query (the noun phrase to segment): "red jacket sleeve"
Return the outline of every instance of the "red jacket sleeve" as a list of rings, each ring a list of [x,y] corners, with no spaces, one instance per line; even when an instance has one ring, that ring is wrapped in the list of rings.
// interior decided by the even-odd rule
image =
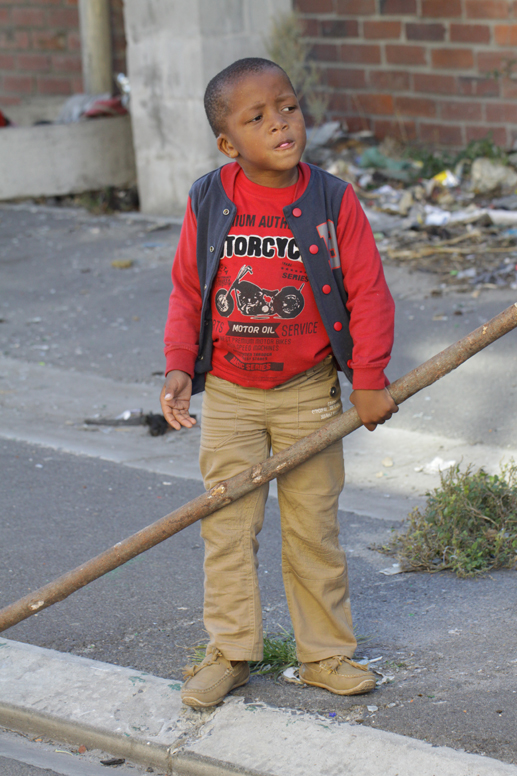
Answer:
[[[345,286],[348,296],[347,307],[350,313],[350,330],[354,344],[352,361],[350,365],[354,372],[353,389],[383,389],[389,382],[383,373],[389,361],[393,344],[394,316],[394,303],[386,283],[381,260],[370,225],[352,186],[348,186],[342,201],[337,228],[337,238]]]
[[[197,223],[189,198],[187,208],[171,272],[173,288],[169,302],[169,308],[164,337],[164,351],[166,359],[166,374],[174,369],[186,372],[192,377],[194,376],[194,366],[198,352],[199,336],[202,301],[196,257]]]

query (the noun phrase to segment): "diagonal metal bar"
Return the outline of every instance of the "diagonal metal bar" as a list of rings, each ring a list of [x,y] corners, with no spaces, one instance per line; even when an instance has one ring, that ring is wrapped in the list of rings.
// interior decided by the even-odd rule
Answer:
[[[265,461],[220,484],[182,507],[165,516],[86,562],[19,600],[0,610],[0,632],[66,598],[74,592],[202,518],[207,516],[264,484],[301,464],[339,439],[346,436],[362,425],[355,408],[351,408],[312,434]],[[493,342],[517,327],[517,302],[483,325],[393,383],[388,390],[398,406],[419,391],[437,381]]]

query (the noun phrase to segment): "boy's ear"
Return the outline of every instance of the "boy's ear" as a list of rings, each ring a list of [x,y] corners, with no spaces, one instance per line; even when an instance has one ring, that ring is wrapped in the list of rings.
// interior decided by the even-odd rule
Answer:
[[[220,152],[232,159],[236,159],[239,155],[239,153],[233,145],[227,135],[221,133],[217,138],[217,146]]]

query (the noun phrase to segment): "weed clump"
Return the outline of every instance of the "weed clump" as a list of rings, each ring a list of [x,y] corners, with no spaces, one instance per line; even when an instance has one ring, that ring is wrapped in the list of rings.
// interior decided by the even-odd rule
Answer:
[[[272,674],[276,678],[285,670],[290,667],[298,666],[298,662],[296,652],[296,644],[292,630],[288,631],[282,628],[282,633],[274,635],[265,634],[263,641],[263,657],[261,661],[250,661],[250,669],[252,674],[261,674],[259,675]],[[190,657],[193,663],[197,664],[201,663],[205,656],[207,644],[201,644],[194,647]]]
[[[454,154],[444,150],[430,149],[428,147],[410,146],[404,151],[404,157],[421,163],[419,174],[422,178],[430,178],[446,169],[454,170],[460,165],[467,171],[474,160],[480,157],[488,158],[502,164],[508,164],[508,155],[503,149],[495,144],[490,131],[484,138],[470,141],[466,147]]]
[[[264,634],[263,660],[250,663],[251,674],[272,674],[277,677],[288,668],[298,666],[298,661],[296,653],[296,644],[293,632],[282,629],[282,633],[275,635]]]
[[[427,505],[422,513],[417,507],[409,514],[406,531],[395,536],[388,546],[377,548],[382,552],[397,556],[403,568],[409,571],[433,571],[451,570],[461,577],[478,575],[494,569],[511,568],[517,566],[517,465],[513,462],[501,467],[500,474],[490,475],[481,468],[474,473],[470,465],[463,473],[457,465],[441,475],[441,485],[432,492],[427,494]]]

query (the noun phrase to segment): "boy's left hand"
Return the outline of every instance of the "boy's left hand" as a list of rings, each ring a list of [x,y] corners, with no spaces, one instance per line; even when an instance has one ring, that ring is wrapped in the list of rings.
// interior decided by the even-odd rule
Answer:
[[[381,390],[377,390],[355,389],[350,395],[350,401],[355,407],[363,424],[369,431],[373,431],[378,424],[382,424],[391,418],[394,413],[398,412],[398,407],[395,403],[388,390],[385,388]]]

